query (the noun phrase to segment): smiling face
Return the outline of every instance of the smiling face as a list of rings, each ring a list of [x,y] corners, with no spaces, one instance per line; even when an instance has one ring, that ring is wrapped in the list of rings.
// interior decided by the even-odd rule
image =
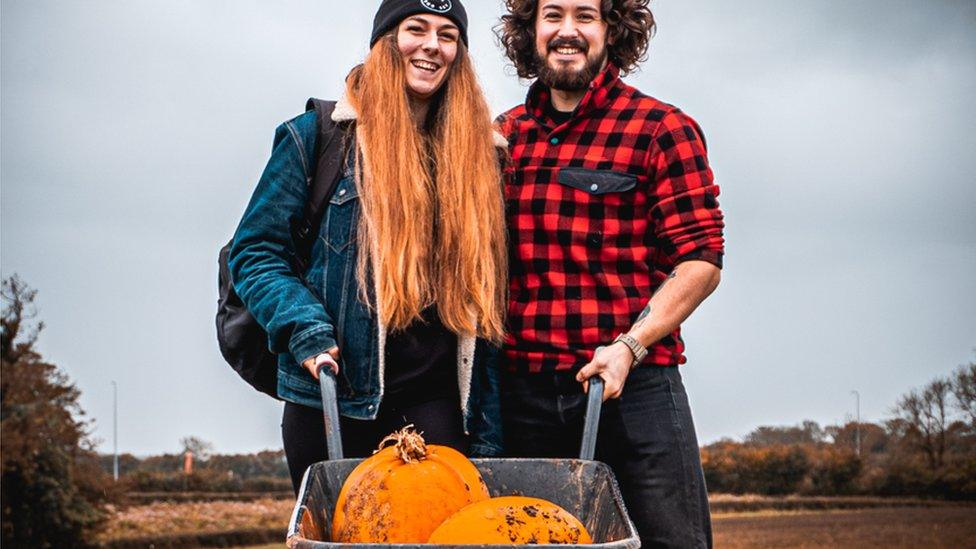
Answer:
[[[535,46],[540,68],[538,77],[547,85],[557,90],[576,91],[586,89],[590,82],[605,66],[607,59],[607,24],[601,14],[600,0],[542,0],[537,11],[535,26]]]
[[[460,34],[457,26],[447,17],[429,14],[422,14],[409,17],[400,23],[396,32],[397,45],[405,64],[405,72],[408,91],[413,99],[428,100],[438,91],[445,81],[451,66],[457,54],[458,42]]]

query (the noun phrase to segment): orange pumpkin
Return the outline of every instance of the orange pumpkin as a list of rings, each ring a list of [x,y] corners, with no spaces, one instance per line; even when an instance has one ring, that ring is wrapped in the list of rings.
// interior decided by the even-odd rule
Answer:
[[[411,425],[387,437],[380,445],[381,449],[358,465],[349,475],[339,493],[332,525],[332,541],[346,543],[424,543],[435,529],[448,517],[467,505],[490,497],[487,488],[476,467],[461,453],[449,447],[436,445],[427,445],[419,433],[414,432]],[[384,446],[392,440],[393,446]]]
[[[558,505],[543,499],[518,496],[507,496],[492,498],[469,505],[449,518],[435,530],[427,543],[446,545],[481,544],[591,544],[592,539],[583,524],[574,516]]]

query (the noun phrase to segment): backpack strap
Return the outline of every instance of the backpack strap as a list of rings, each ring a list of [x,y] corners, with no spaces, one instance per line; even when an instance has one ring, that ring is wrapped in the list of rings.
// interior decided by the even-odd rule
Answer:
[[[329,200],[336,187],[344,166],[343,141],[343,130],[331,118],[337,102],[310,98],[306,105],[306,111],[315,110],[319,129],[316,142],[316,153],[315,172],[310,182],[308,197],[300,224],[295,229],[293,235],[302,269],[306,267],[317,232]]]

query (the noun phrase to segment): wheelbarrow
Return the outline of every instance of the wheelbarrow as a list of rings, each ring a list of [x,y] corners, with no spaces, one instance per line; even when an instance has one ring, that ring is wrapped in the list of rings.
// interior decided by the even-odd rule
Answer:
[[[590,380],[580,459],[540,459],[488,458],[471,460],[479,470],[492,496],[520,495],[543,498],[559,505],[581,520],[593,539],[593,543],[579,545],[583,547],[614,549],[628,549],[640,547],[638,534],[626,511],[615,477],[607,465],[593,460],[602,401],[603,380],[595,375]],[[335,380],[330,370],[324,366],[320,371],[327,448],[330,459],[311,465],[305,473],[288,529],[287,546],[293,549],[321,549],[345,547],[431,548],[439,545],[423,544],[352,544],[331,542],[332,520],[339,492],[348,475],[363,460],[359,459],[343,459],[337,405]],[[465,545],[475,548],[510,548],[511,545]],[[538,547],[563,547],[541,543]]]

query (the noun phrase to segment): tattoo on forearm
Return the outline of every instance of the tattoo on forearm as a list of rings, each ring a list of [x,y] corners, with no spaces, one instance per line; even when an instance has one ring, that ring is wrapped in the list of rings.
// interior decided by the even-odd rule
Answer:
[[[649,316],[652,310],[651,304],[649,302],[647,305],[642,311],[638,317],[638,321],[642,320]]]
[[[638,328],[644,324],[647,317],[649,317],[652,311],[652,307],[650,301],[640,314],[632,328]],[[676,271],[672,271],[653,293],[651,299],[660,292],[669,281],[677,277]]]
[[[637,328],[644,324],[645,321],[652,311],[651,303],[648,304],[643,310],[638,317],[632,328],[632,329]]]

